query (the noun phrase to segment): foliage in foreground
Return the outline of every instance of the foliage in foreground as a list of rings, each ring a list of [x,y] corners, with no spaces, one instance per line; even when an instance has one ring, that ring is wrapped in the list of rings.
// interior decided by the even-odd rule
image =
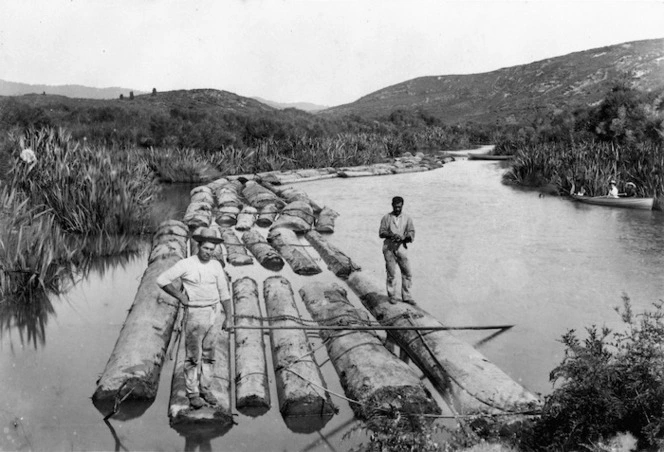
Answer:
[[[625,331],[613,332],[606,328],[588,327],[586,340],[580,340],[572,329],[561,338],[566,350],[562,363],[551,372],[551,381],[561,384],[546,398],[542,416],[534,425],[531,438],[532,443],[523,445],[538,450],[579,450],[593,443],[598,444],[621,433],[628,432],[638,439],[640,447],[664,447],[664,350],[661,345],[664,338],[664,310],[661,302],[655,303],[655,310],[638,315],[633,313],[628,296],[623,296],[623,309],[616,309],[625,324]]]

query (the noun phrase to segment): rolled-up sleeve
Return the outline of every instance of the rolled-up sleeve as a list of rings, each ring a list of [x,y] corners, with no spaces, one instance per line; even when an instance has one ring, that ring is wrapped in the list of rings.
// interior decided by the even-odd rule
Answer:
[[[414,241],[415,235],[415,231],[414,224],[411,218],[409,216],[407,219],[406,228],[404,233],[404,237],[408,237],[413,241]]]

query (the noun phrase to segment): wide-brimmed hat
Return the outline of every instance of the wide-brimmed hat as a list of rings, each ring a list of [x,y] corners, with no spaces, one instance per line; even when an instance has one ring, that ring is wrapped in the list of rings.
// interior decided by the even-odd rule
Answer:
[[[635,183],[631,182],[627,182],[625,186],[628,187],[636,187]]]
[[[200,243],[207,242],[211,243],[216,244],[222,243],[221,233],[216,229],[210,228],[198,228],[192,236],[192,239]]]
[[[611,184],[615,185],[616,183],[616,181],[612,179],[612,180],[609,181],[609,184]]]

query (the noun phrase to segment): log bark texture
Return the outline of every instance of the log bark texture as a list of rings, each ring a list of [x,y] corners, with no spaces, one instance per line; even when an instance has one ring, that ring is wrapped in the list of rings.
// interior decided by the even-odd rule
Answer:
[[[235,333],[235,368],[236,408],[245,415],[254,416],[262,415],[269,410],[271,406],[263,330],[237,329]],[[262,316],[259,304],[258,289],[256,282],[247,276],[233,282],[233,294],[235,321],[234,325],[238,327],[249,326],[262,326]]]
[[[171,385],[171,392],[168,412],[170,424],[174,429],[185,428],[192,425],[201,426],[211,426],[219,429],[230,428],[233,422],[231,409],[230,350],[230,336],[228,332],[224,331],[221,327],[225,318],[225,314],[222,309],[217,318],[215,326],[217,330],[217,340],[215,352],[214,378],[210,390],[217,399],[219,404],[213,406],[207,405],[198,409],[192,409],[187,395],[184,374],[185,351],[183,335],[179,345]]]
[[[232,206],[223,206],[218,209],[216,213],[215,219],[216,223],[222,226],[226,227],[230,227],[234,226],[237,222],[237,218],[239,214],[240,210],[236,207]]]
[[[254,181],[248,181],[245,185],[242,191],[242,194],[252,206],[259,210],[269,204],[275,204],[278,208],[282,208],[286,203],[273,192],[262,186],[258,183]]]
[[[260,227],[269,227],[273,223],[279,212],[279,210],[275,204],[268,204],[261,209],[256,221],[256,224]]]
[[[284,261],[279,254],[258,231],[252,229],[243,233],[242,240],[246,246],[263,267],[273,271],[278,271],[282,269],[284,265]]]
[[[242,209],[238,215],[236,224],[235,229],[239,231],[245,231],[250,229],[254,224],[256,220],[257,214],[257,209],[251,206],[245,205]]]
[[[248,254],[244,246],[233,230],[229,228],[222,229],[222,239],[227,251],[227,259],[230,264],[235,266],[250,265],[253,263],[253,259]]]
[[[345,280],[352,272],[361,270],[361,267],[354,262],[344,253],[326,240],[317,231],[309,231],[304,235],[309,242],[319,254],[330,270],[337,276]]]
[[[103,373],[97,382],[97,387],[92,397],[97,407],[105,407],[108,401],[123,397],[129,393],[129,399],[154,399],[157,391],[161,369],[173,328],[178,308],[178,302],[160,289],[156,283],[156,278],[182,258],[179,252],[168,255],[164,253],[150,263],[144,273],[133,302]],[[180,229],[184,227],[170,222],[166,227],[158,229],[159,236],[162,240],[175,241],[180,240],[182,248],[185,245],[183,236],[164,233],[164,228]]]
[[[268,241],[281,255],[288,263],[296,274],[305,275],[311,275],[320,273],[322,271],[304,247],[292,230],[284,228],[277,228],[270,231],[268,235]]]
[[[440,409],[412,369],[386,349],[373,331],[323,330],[319,333],[325,344],[331,361],[340,379],[341,384],[347,397],[360,403],[350,403],[350,407],[359,419],[367,420],[376,415],[393,415],[397,412],[407,414],[440,414]],[[364,312],[357,309],[348,301],[346,290],[335,283],[311,282],[300,289],[300,294],[313,319],[321,325],[344,326],[370,326],[369,316]]]
[[[319,430],[332,418],[336,410],[326,390],[326,385],[314,356],[305,332],[301,330],[270,330],[272,353],[280,411],[288,427],[295,432],[309,433]],[[264,296],[270,326],[298,326],[300,315],[294,300],[292,289],[288,280],[280,276],[273,276],[264,280]]]
[[[460,414],[488,413],[493,414],[517,414],[540,407],[541,402],[538,398],[515,381],[469,344],[457,338],[447,331],[422,332],[411,330],[389,330],[388,334],[401,348],[405,350],[413,361],[425,374],[441,393],[448,404]],[[383,287],[361,272],[353,272],[348,279],[348,284],[359,297],[364,305],[383,326],[443,326],[440,322],[419,307],[404,303],[390,304]]]
[[[313,210],[308,202],[299,200],[290,203],[282,209],[278,217],[271,226],[270,229],[279,228],[289,228],[296,232],[305,232],[311,229],[315,219]]]
[[[335,211],[325,206],[318,215],[316,222],[315,230],[319,232],[331,233],[334,232],[336,218],[340,215]]]

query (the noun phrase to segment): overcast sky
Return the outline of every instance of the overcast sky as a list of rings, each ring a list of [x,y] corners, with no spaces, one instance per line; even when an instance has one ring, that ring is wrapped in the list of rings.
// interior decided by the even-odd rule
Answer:
[[[244,0],[0,0],[0,79],[31,84],[78,84],[97,87],[116,86],[144,91],[203,88],[223,89],[245,96],[258,96],[278,102],[305,101],[328,106],[351,102],[377,89],[420,76],[485,72],[592,48],[641,39],[664,38],[664,0],[624,0],[620,1],[580,0],[509,0],[456,1],[440,0]]]

